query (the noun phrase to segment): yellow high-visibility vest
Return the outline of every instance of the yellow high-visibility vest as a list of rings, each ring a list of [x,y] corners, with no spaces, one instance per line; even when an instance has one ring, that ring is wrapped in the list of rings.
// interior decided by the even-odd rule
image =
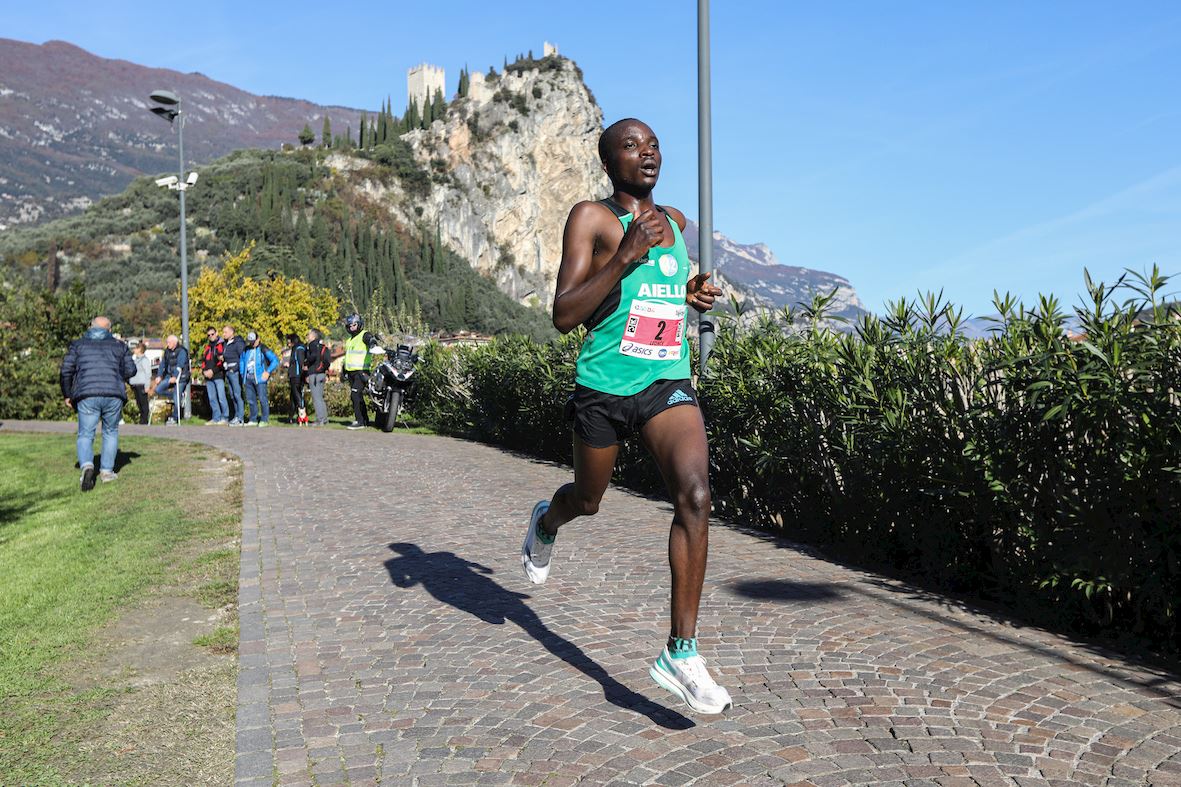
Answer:
[[[344,371],[369,371],[371,364],[371,358],[364,340],[364,332],[362,331],[347,340],[345,346]]]

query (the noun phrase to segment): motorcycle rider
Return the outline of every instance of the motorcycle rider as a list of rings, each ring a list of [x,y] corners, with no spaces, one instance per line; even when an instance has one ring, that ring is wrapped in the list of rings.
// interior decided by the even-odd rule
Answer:
[[[373,334],[363,330],[364,323],[359,314],[354,313],[345,318],[345,326],[350,338],[345,342],[345,354],[342,368],[350,386],[351,398],[355,417],[353,422],[346,427],[351,430],[361,429],[368,426],[368,416],[365,396],[373,357],[368,350],[378,344],[378,338]]]

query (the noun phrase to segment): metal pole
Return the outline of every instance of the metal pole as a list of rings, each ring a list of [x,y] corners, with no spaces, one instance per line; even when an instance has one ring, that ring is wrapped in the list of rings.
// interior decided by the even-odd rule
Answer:
[[[189,317],[188,282],[186,227],[185,192],[187,186],[184,171],[185,167],[183,149],[183,131],[185,116],[178,111],[179,168],[180,224],[181,294],[182,344],[188,353],[190,366],[191,360]],[[191,385],[185,385],[184,410],[187,415],[192,416],[191,399]],[[187,368],[178,372],[189,376],[191,370]]]
[[[710,75],[709,0],[698,0],[698,98],[699,238],[699,264],[701,273],[713,273],[712,237],[713,233],[712,198],[712,149]],[[708,359],[715,339],[715,328],[712,316],[707,312],[699,315],[700,374],[706,373]]]

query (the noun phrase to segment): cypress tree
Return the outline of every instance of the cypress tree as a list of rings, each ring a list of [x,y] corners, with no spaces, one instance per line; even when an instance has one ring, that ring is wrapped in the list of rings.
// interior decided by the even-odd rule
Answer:
[[[330,148],[332,145],[332,137],[330,119],[328,115],[324,116],[321,137],[321,143],[323,148]]]
[[[360,146],[363,150],[367,147],[366,126],[366,114],[362,112],[360,120],[360,127],[359,136]]]
[[[446,108],[446,103],[444,99],[442,91],[437,89],[435,92],[432,110],[432,120],[440,120],[444,119]]]

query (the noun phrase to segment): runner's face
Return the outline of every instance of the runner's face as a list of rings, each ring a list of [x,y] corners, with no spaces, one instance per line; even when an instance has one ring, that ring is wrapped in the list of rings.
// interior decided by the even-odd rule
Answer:
[[[631,123],[616,134],[612,144],[610,161],[604,166],[612,180],[628,184],[640,185],[651,189],[657,182],[662,162],[662,157],[658,140],[654,132],[644,123]]]

